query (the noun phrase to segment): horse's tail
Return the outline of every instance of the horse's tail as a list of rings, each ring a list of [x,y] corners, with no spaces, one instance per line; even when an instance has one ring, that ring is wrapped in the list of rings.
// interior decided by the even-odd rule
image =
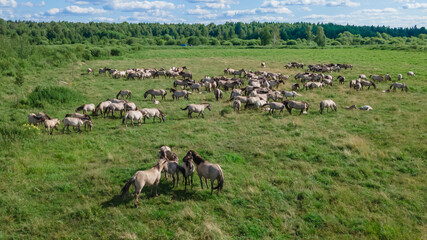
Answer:
[[[121,92],[120,90],[119,92],[116,96],[116,98],[117,100]]]
[[[371,83],[373,86],[375,90],[376,88],[376,86],[374,82],[372,80]]]
[[[166,116],[165,115],[164,111],[163,113],[158,107],[157,109],[162,117]]]
[[[147,90],[144,94],[144,98],[146,98],[148,96],[148,92]]]
[[[216,187],[213,188],[216,189],[222,190],[223,188],[224,178],[222,170],[220,166],[218,165],[217,164],[219,172],[219,176],[217,178],[218,182],[218,186]]]
[[[188,108],[188,104],[185,108],[181,108],[181,110],[187,110]]]
[[[135,177],[134,175],[133,177],[129,179],[129,180],[124,186],[121,191],[121,195],[123,199],[124,199],[129,190],[129,187],[133,184],[134,184],[136,178]]]
[[[129,114],[130,113],[125,113],[127,114],[123,117],[122,122],[123,125],[124,123],[127,118]]]
[[[264,104],[260,107],[264,107],[270,104],[267,103],[265,104]]]

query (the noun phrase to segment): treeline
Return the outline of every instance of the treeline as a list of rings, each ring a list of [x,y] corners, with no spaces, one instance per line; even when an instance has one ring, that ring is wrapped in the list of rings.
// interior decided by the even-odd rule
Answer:
[[[99,45],[132,44],[151,45],[239,45],[248,46],[273,44],[278,45],[290,45],[311,44],[321,28],[325,38],[325,45],[361,45],[384,44],[406,44],[411,43],[422,44],[427,36],[427,31],[425,27],[398,28],[366,26],[340,25],[334,24],[284,23],[261,23],[257,22],[245,23],[238,22],[234,23],[228,22],[224,24],[171,24],[145,23],[131,24],[126,22],[120,23],[104,23],[92,22],[88,23],[54,22],[8,21],[0,19],[0,35],[15,38],[19,37],[27,40],[32,45],[53,45],[66,44],[89,43]]]

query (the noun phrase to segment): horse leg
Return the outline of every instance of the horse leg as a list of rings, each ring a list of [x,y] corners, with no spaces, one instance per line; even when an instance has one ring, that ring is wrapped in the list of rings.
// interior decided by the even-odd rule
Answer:
[[[144,185],[140,186],[139,189],[138,189],[135,184],[135,195],[134,206],[137,207],[138,207],[139,198],[139,194],[140,194],[142,189]]]
[[[202,176],[199,176],[201,185],[202,190],[203,189]]]
[[[212,195],[214,187],[213,186],[214,180],[211,180],[211,195]]]
[[[172,174],[173,186],[172,188],[176,187],[175,186],[175,174]]]
[[[301,115],[303,113],[304,109],[302,109],[299,115]]]
[[[176,173],[176,177],[177,181],[176,182],[178,188],[179,185],[179,172],[177,168]]]
[[[209,189],[209,187],[207,182],[207,178],[205,178],[205,180],[206,188]]]

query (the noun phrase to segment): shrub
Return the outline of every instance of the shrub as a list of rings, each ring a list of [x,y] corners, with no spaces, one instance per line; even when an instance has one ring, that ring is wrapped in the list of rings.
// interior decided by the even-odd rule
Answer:
[[[233,44],[229,41],[224,41],[220,43],[222,44],[220,45],[227,46],[232,46]]]
[[[30,106],[35,107],[43,107],[43,103],[56,104],[62,104],[82,102],[84,98],[80,93],[74,90],[69,89],[65,87],[55,86],[47,86],[45,87],[41,86],[37,86],[30,94],[28,97],[28,102]]]
[[[120,50],[118,49],[111,49],[110,53],[111,51],[110,55],[111,53],[111,56],[120,56]]]
[[[297,45],[297,41],[293,40],[289,40],[289,42],[288,40],[286,44],[289,45]]]

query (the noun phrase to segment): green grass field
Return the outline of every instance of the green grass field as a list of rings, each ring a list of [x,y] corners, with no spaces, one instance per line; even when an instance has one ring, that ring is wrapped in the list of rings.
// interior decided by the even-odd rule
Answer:
[[[423,239],[426,235],[426,199],[427,113],[427,84],[426,53],[419,52],[356,49],[263,49],[190,48],[186,49],[147,49],[125,56],[103,60],[81,62],[57,68],[49,67],[26,74],[22,90],[15,85],[12,78],[3,78],[0,83],[0,133],[0,239],[92,239],[375,239]],[[300,91],[303,96],[298,98],[312,104],[308,114],[291,116],[286,112],[272,116],[265,112],[249,110],[237,114],[232,111],[232,102],[215,101],[213,94],[191,94],[190,101],[182,100],[173,102],[170,94],[157,106],[167,114],[166,123],[148,121],[144,126],[124,128],[119,118],[94,118],[93,132],[63,134],[57,131],[50,137],[40,130],[26,126],[28,113],[42,111],[61,119],[82,103],[96,103],[114,97],[119,89],[132,89],[132,100],[140,107],[153,107],[152,102],[143,98],[143,93],[150,88],[171,88],[173,83],[170,79],[126,80],[84,74],[87,67],[96,69],[106,66],[115,68],[187,66],[198,81],[205,75],[221,75],[226,67],[259,70],[261,60],[267,63],[265,70],[290,74],[291,78],[282,89],[290,89],[295,71],[282,68],[287,62],[296,61],[307,63],[351,63],[355,67],[333,76],[344,75],[347,80],[345,85],[335,84],[322,90]],[[182,185],[173,190],[171,180],[161,179],[158,198],[150,196],[150,188],[144,188],[139,207],[134,209],[132,196],[123,201],[119,195],[121,188],[135,171],[150,168],[158,161],[158,147],[168,145],[182,158],[190,148],[209,161],[220,164],[225,174],[223,194],[210,196],[210,191],[201,189],[198,177],[194,178],[195,188],[185,193]],[[357,92],[348,88],[348,81],[362,73],[368,75],[390,73],[394,79],[401,72],[410,92],[382,93],[391,83],[379,83],[376,90]],[[29,106],[28,97],[37,86],[61,86],[74,91],[70,101],[60,104],[41,101],[38,108]],[[187,119],[187,113],[179,109],[189,103],[210,102],[213,110],[205,112],[205,118]],[[338,104],[338,112],[320,115],[318,102],[330,98]],[[346,105],[371,105],[375,111],[368,112],[343,110]],[[415,71],[416,77],[406,77],[406,71]]]

